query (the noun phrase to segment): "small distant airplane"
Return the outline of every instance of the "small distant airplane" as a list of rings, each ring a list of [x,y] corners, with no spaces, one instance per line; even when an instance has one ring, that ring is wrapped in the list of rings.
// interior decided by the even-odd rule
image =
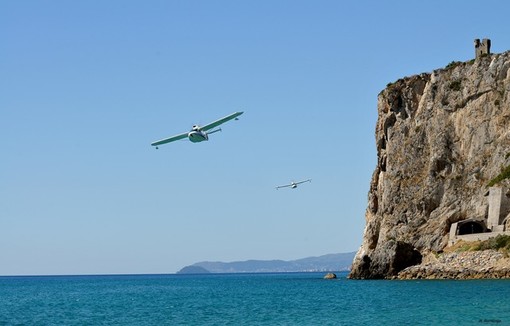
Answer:
[[[197,125],[193,125],[191,131],[183,133],[167,138],[156,141],[150,144],[157,147],[155,148],[158,149],[158,146],[164,144],[172,142],[178,140],[183,139],[187,137],[191,142],[195,143],[208,140],[208,135],[222,130],[220,128],[210,131],[209,130],[213,129],[226,122],[233,119],[238,120],[238,116],[244,113],[242,112],[236,112],[206,125],[202,126]]]
[[[311,182],[311,179],[306,179],[308,180],[305,180],[297,182],[291,182],[290,184],[279,186],[276,187],[276,189],[282,188],[289,187],[293,189],[297,188],[297,185],[300,184],[307,182]]]

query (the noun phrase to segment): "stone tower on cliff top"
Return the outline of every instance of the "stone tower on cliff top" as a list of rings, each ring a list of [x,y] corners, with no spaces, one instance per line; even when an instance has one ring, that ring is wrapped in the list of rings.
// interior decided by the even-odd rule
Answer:
[[[489,55],[490,53],[490,49],[491,43],[490,39],[483,39],[480,43],[480,39],[476,39],[474,40],[475,52],[475,58],[478,58],[483,56],[484,55]]]

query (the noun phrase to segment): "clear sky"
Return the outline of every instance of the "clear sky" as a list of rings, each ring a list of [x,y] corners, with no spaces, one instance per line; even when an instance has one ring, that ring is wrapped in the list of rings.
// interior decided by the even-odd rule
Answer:
[[[400,78],[444,67],[451,61],[465,61],[474,58],[473,38],[492,38],[492,52],[510,50],[509,1],[301,1],[297,0],[227,1],[101,1],[26,1],[4,0],[0,4],[0,275],[130,273],[172,273],[187,265],[201,261],[231,261],[253,259],[295,259],[332,253],[356,251],[361,244],[370,178],[376,164],[374,130],[377,117],[377,95],[387,84]],[[194,144],[186,140],[153,148],[150,142],[188,130],[194,124],[205,124],[236,111],[245,111],[238,121],[230,121],[207,142]],[[274,190],[277,185],[308,178],[313,180],[295,189]]]

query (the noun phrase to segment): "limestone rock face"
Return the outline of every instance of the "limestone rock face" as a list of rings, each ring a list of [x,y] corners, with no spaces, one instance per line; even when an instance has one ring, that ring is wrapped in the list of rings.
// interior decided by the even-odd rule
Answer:
[[[457,62],[427,74],[422,74],[400,79],[383,90],[378,97],[378,118],[375,132],[378,162],[371,180],[363,242],[353,262],[350,278],[393,278],[404,268],[421,263],[422,256],[432,252],[440,252],[447,244],[449,228],[452,223],[469,218],[483,218],[487,216],[488,207],[486,194],[488,182],[499,174],[503,168],[510,164],[510,89],[510,52],[485,56],[466,63]],[[508,188],[510,184],[508,179],[501,183]]]

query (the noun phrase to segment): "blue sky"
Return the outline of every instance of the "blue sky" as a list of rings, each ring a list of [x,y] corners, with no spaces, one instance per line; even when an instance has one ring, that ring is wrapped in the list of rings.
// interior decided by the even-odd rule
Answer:
[[[2,156],[0,165],[0,275],[131,273],[173,273],[185,266],[202,260],[229,261],[252,259],[292,259],[357,250],[361,244],[370,178],[376,164],[374,129],[377,116],[377,95],[387,84],[402,77],[442,68],[452,61],[467,61],[474,57],[473,38],[492,38],[492,52],[505,52],[510,46],[507,18],[510,5],[503,1],[350,1],[51,1],[0,1],[0,141]],[[194,124],[204,124],[236,111],[245,111],[239,121],[228,122],[205,143],[175,142],[154,150],[150,142],[188,130]],[[313,181],[294,190],[273,188],[281,183],[309,178]]]

